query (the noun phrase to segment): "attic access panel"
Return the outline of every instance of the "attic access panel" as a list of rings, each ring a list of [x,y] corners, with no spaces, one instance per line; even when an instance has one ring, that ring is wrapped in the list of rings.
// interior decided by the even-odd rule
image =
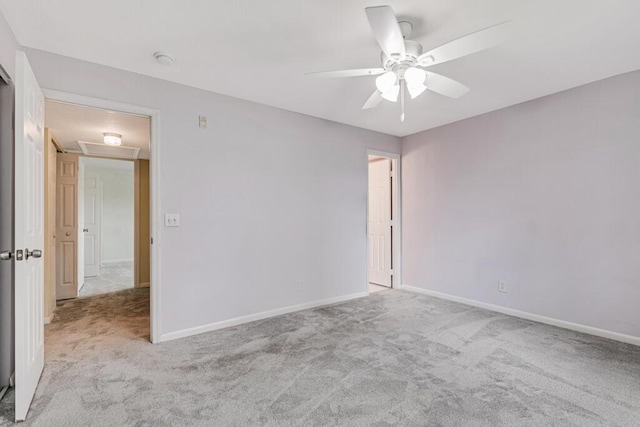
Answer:
[[[122,146],[109,146],[104,144],[81,141],[76,141],[85,155],[97,156],[114,158],[132,160],[137,160],[141,148],[134,148]]]

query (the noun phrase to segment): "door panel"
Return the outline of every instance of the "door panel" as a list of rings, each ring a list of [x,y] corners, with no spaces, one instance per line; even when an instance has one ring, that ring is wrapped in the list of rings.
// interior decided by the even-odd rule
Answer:
[[[83,226],[84,234],[84,264],[85,268],[84,277],[99,276],[101,259],[100,260],[101,236],[100,234],[101,226],[102,202],[100,181],[98,175],[87,175],[84,180],[85,184],[84,193],[84,222]]]
[[[24,259],[15,261],[15,420],[20,421],[25,419],[44,365],[44,328],[43,319],[44,307],[43,258],[34,252],[34,256],[27,256],[32,250],[44,250],[44,98],[24,53],[18,52],[16,60],[15,137],[14,155],[15,169],[14,185],[15,189],[15,215],[14,230],[16,250],[24,250]]]
[[[60,253],[61,257],[60,257],[63,263],[62,268],[62,283],[66,286],[75,286],[75,281],[76,275],[75,262],[76,244],[72,240],[67,242],[61,242],[62,247]]]
[[[78,155],[65,153],[57,156],[58,163],[57,168],[57,216],[56,239],[57,243],[56,270],[57,277],[56,284],[56,299],[67,299],[77,297],[78,293],[77,245],[78,227],[77,201],[78,183]]]
[[[369,282],[385,286],[391,287],[391,208],[391,159],[379,159],[369,163],[368,224],[368,247],[369,255],[368,265]]]

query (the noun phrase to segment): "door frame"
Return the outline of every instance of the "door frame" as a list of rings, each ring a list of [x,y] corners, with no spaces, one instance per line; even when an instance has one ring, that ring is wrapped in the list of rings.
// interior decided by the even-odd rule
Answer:
[[[160,130],[160,111],[152,108],[98,98],[91,97],[43,88],[44,97],[48,100],[97,108],[150,117],[151,136],[150,141],[149,177],[150,183],[150,234],[152,239],[150,259],[151,264],[150,269],[151,280],[150,291],[150,342],[155,343],[160,342],[160,329],[161,282],[160,271],[161,247],[161,235],[158,231],[160,222],[158,220],[161,210],[159,191],[161,187],[160,158],[161,145]]]
[[[367,149],[365,158],[367,178],[366,199],[366,237],[367,241],[366,248],[367,251],[366,256],[366,274],[367,278],[365,291],[369,294],[368,260],[369,254],[369,227],[368,223],[369,213],[369,188],[368,164],[369,156],[378,156],[388,158],[392,161],[393,178],[391,187],[392,191],[391,203],[392,203],[392,263],[392,289],[400,289],[402,285],[402,243],[401,239],[402,233],[402,214],[401,191],[401,154],[393,153],[372,149]]]
[[[45,127],[45,179],[45,223],[44,227],[45,233],[45,246],[47,250],[44,252],[45,266],[45,296],[44,301],[45,311],[44,324],[49,324],[53,320],[56,304],[56,299],[57,263],[56,259],[57,251],[57,240],[56,235],[57,225],[56,221],[57,211],[57,155],[62,152],[61,147],[55,136],[48,127]],[[53,162],[56,168],[55,185],[49,180],[51,157],[55,158]],[[55,150],[55,155],[51,156],[49,151],[52,146]]]

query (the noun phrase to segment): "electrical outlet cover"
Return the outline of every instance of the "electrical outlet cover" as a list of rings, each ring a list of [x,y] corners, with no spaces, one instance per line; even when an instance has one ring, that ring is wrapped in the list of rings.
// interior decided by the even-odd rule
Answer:
[[[499,281],[498,284],[498,291],[503,293],[507,293],[508,292],[507,287],[507,283],[504,281]]]

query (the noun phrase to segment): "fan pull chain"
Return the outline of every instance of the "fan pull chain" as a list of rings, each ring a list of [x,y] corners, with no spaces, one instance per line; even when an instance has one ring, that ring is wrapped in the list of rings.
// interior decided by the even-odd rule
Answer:
[[[405,84],[406,84],[404,79],[400,79],[400,97],[401,103],[400,101],[401,107],[401,114],[400,118],[401,122],[404,122],[405,118]]]

